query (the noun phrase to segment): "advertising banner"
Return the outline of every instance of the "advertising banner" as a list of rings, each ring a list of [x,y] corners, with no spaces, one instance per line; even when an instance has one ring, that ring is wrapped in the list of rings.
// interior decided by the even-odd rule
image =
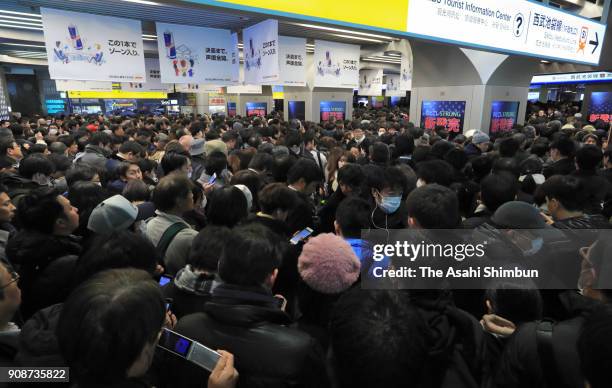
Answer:
[[[211,106],[221,106],[225,107],[226,103],[226,97],[223,95],[215,93],[209,93],[208,100],[208,105]]]
[[[604,24],[574,15],[530,1],[504,0],[474,0],[468,1],[410,0],[409,4],[407,28],[408,32],[435,38],[450,43],[465,42],[472,45],[513,53],[524,53],[543,58],[547,57],[589,64],[598,64],[602,50],[606,27]]]
[[[511,131],[517,122],[519,107],[519,101],[492,101],[491,120],[489,131],[491,133],[506,131]]]
[[[262,94],[262,86],[260,85],[238,85],[234,86],[228,86],[227,89],[227,93],[230,94]]]
[[[135,20],[65,11],[47,8],[41,8],[41,12],[48,63],[49,72],[52,79],[109,81],[122,82],[141,82],[145,80],[145,70],[141,22]]]
[[[338,120],[344,120],[346,116],[346,101],[320,101],[320,121],[322,122],[327,121],[331,119]]]
[[[289,120],[296,119],[303,121],[305,120],[305,101],[288,101],[288,116]]]
[[[610,117],[612,114],[612,92],[591,92],[591,98],[589,107],[588,118],[589,122],[594,122],[599,119],[603,120],[607,123],[610,123]]]
[[[158,47],[162,82],[179,84],[186,83],[193,83],[226,85],[232,83],[232,43],[231,32],[227,30],[161,23],[156,23]]]
[[[314,58],[315,72],[314,87],[321,87],[351,88],[355,89],[359,87],[359,74],[360,46],[319,40],[315,40],[315,49]]]
[[[403,91],[410,91],[412,88],[412,54],[409,56],[403,54],[401,58],[400,71],[400,80],[399,89]]]
[[[306,68],[305,64],[306,56],[306,40],[307,39],[281,36],[279,37],[280,67],[280,84],[287,86],[306,86]]]
[[[359,89],[358,94],[365,96],[382,96],[382,91],[383,69],[375,69],[373,70],[361,70],[359,73]]]
[[[121,82],[121,90],[130,91],[157,91],[164,92],[171,91],[173,86],[170,84],[162,84],[159,59],[155,58],[145,58],[145,62],[146,78],[144,82]]]
[[[406,91],[400,89],[400,81],[401,75],[386,75],[386,90],[385,95],[395,97],[406,97]]]
[[[187,83],[185,84],[175,84],[176,91],[186,93],[221,93],[223,90],[223,86],[218,85],[198,84]]]
[[[246,113],[247,117],[255,116],[259,116],[264,117],[267,113],[267,103],[265,102],[247,102],[246,105]]]
[[[113,82],[101,81],[88,81],[66,80],[56,79],[55,81],[56,91],[72,91],[76,90],[87,91],[109,91],[113,90]]]
[[[238,46],[238,33],[232,33],[231,36],[232,41],[231,52],[231,68],[232,74],[231,78],[232,84],[240,84],[240,60]]]
[[[279,71],[279,51],[278,20],[269,19],[243,30],[244,73],[244,77],[245,83],[249,84],[270,85],[278,83],[280,78]]]
[[[443,126],[450,132],[462,133],[463,129],[466,101],[423,101],[421,109],[421,126],[425,129],[432,130],[437,126]]]

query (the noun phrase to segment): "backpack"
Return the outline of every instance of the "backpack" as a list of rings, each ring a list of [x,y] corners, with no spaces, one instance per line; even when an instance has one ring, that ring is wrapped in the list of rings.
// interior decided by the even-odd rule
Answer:
[[[165,264],[165,256],[168,248],[171,243],[180,231],[181,231],[190,227],[182,222],[176,222],[168,227],[164,232],[158,242],[156,249],[161,259]]]

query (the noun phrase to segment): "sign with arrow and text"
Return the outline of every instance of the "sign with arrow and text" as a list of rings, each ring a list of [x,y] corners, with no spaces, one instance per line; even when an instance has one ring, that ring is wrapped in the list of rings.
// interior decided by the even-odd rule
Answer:
[[[505,0],[410,0],[409,5],[407,28],[408,32],[456,44],[462,44],[518,54],[524,54],[537,57],[595,65],[599,63],[606,26],[598,22],[529,1]]]

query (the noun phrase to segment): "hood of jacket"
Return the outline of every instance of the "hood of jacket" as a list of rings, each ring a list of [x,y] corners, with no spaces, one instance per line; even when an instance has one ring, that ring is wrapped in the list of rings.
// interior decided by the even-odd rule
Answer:
[[[31,365],[62,366],[66,365],[61,356],[58,342],[55,333],[59,319],[63,304],[56,304],[40,310],[35,314],[23,325],[20,336],[19,343],[19,349],[16,358],[20,365],[26,366]]]
[[[6,253],[7,257],[12,264],[20,266],[43,266],[56,259],[68,255],[79,255],[81,251],[81,247],[76,237],[72,236],[57,236],[44,234],[33,231],[21,231],[8,241],[6,249]]]

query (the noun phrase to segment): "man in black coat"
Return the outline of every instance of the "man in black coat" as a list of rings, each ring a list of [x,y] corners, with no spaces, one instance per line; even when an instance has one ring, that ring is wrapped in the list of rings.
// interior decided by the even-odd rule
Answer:
[[[68,294],[72,278],[72,273],[81,250],[81,246],[78,239],[70,234],[79,226],[78,210],[71,205],[70,201],[50,188],[39,188],[22,197],[17,210],[17,217],[23,229],[8,241],[6,252],[7,259],[20,275],[20,285],[23,295],[22,313],[25,319],[41,308],[63,301]]]
[[[567,137],[563,136],[552,142],[550,149],[550,156],[552,163],[543,168],[543,175],[547,178],[553,175],[565,175],[569,174],[575,170],[575,166],[573,158],[575,150],[575,145],[574,141]]]
[[[239,386],[258,387],[324,387],[328,386],[322,352],[317,342],[307,334],[289,327],[290,320],[271,291],[277,276],[281,258],[272,232],[261,225],[246,225],[235,228],[225,247],[219,263],[219,274],[224,283],[214,289],[211,301],[205,304],[202,312],[189,315],[178,321],[176,331],[213,349],[226,349],[236,356],[236,369],[240,371]],[[208,372],[185,362],[180,362],[172,380],[174,387],[199,386]]]

